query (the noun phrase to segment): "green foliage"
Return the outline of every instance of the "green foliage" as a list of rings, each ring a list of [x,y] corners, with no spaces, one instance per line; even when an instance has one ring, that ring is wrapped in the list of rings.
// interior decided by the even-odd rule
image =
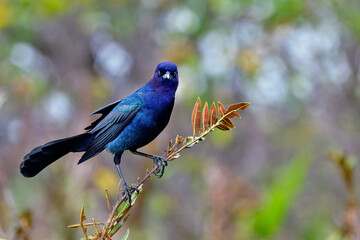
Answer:
[[[272,27],[273,27],[280,24],[286,24],[298,21],[300,18],[300,20],[305,17],[306,17],[306,10],[307,4],[305,1],[299,0],[283,0],[279,1],[273,1],[274,5],[274,10],[272,14],[267,20],[268,24]]]
[[[263,237],[272,237],[281,227],[290,210],[290,209],[296,198],[301,191],[304,185],[310,164],[314,158],[304,153],[300,153],[294,157],[290,163],[286,166],[276,175],[274,180],[264,193],[262,202],[258,209],[253,216],[253,230],[256,235]]]
[[[360,20],[359,9],[360,5],[358,1],[354,0],[350,0],[345,4],[340,3],[342,2],[335,1],[331,1],[333,2],[333,6],[336,14],[338,14],[339,18],[350,31],[357,40],[359,43],[360,41]]]
[[[131,91],[149,76],[152,65],[159,61],[169,60],[178,64],[181,74],[176,106],[169,127],[163,136],[185,129],[191,123],[183,117],[197,95],[205,99],[220,98],[226,102],[243,97],[256,103],[250,115],[246,116],[241,132],[216,130],[206,137],[212,143],[202,146],[201,153],[189,150],[174,167],[168,168],[165,177],[155,184],[148,184],[142,197],[147,204],[138,204],[136,213],[128,223],[133,239],[168,239],[170,233],[185,239],[212,239],[214,231],[229,234],[219,239],[351,239],[352,230],[360,228],[347,220],[355,217],[358,190],[352,156],[359,156],[359,76],[360,0],[319,0],[315,1],[287,0],[256,1],[248,0],[189,0],[185,1],[139,0],[74,1],[66,0],[0,0],[0,133],[1,173],[0,182],[0,236],[7,239],[73,239],[81,230],[75,231],[64,229],[64,225],[78,221],[76,212],[83,203],[92,216],[104,216],[104,208],[97,207],[103,200],[103,190],[113,174],[117,186],[116,172],[96,174],[108,157],[106,153],[85,166],[75,167],[76,153],[60,164],[51,166],[63,177],[53,176],[51,170],[32,180],[24,180],[18,172],[18,164],[35,142],[40,144],[53,137],[77,134],[87,119],[82,118],[94,109]],[[312,167],[306,186],[294,184],[294,178],[300,179],[297,173],[282,177],[288,171],[295,171],[291,159],[283,159],[296,151],[306,144],[315,146],[310,153],[319,157]],[[207,172],[217,164],[229,168],[219,179],[222,186],[242,192],[224,205],[229,206],[231,214],[224,214],[218,208],[208,209],[214,200],[221,197],[210,194],[216,188],[208,182],[215,177]],[[48,97],[54,90],[64,93],[73,110],[59,114],[68,119],[64,126],[58,125],[45,109],[50,106]],[[99,58],[103,51],[116,44],[130,56],[118,69],[130,69],[114,79],[103,73],[102,63],[113,64],[123,57],[116,51],[108,51],[106,58]],[[211,119],[196,124],[196,137],[183,138],[190,148],[201,141],[202,130],[214,124]],[[339,172],[324,162],[325,154],[332,148],[345,150],[348,155],[340,152],[330,157],[339,168]],[[140,160],[136,160],[136,169],[129,167],[129,178],[148,165]],[[236,183],[240,182],[254,193],[250,196],[238,185],[225,185],[226,181]],[[199,108],[201,119],[207,119],[213,105],[209,101],[208,111]],[[224,119],[222,130],[232,129],[232,124]],[[263,182],[264,176],[275,176],[270,185]],[[115,201],[116,190],[109,189],[111,201]],[[19,44],[28,46],[34,53],[18,48]],[[161,136],[150,148],[161,145]],[[190,181],[191,193],[183,186]],[[30,219],[33,224],[24,226],[25,219]],[[223,228],[217,226],[218,221],[226,222]],[[304,186],[307,194],[299,194]],[[186,199],[186,205],[176,203]],[[290,187],[285,187],[293,183],[298,189]],[[87,226],[92,234],[93,225]],[[171,144],[180,142],[178,137]],[[200,227],[193,223],[203,223]]]

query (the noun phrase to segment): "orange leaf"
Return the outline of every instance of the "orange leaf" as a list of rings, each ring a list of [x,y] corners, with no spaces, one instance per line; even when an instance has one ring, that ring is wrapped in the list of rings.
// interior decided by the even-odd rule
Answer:
[[[232,128],[236,128],[235,127],[229,118],[224,118],[221,122],[228,127]]]
[[[193,109],[192,116],[191,121],[192,119],[193,132],[194,137],[196,133],[200,130],[201,120],[201,111],[199,110],[201,107],[201,101],[199,96],[195,104]]]
[[[206,130],[209,123],[209,115],[208,104],[209,103],[205,102],[204,107],[202,111],[202,115],[203,131],[205,131]]]
[[[228,113],[232,111],[244,110],[251,104],[248,102],[243,102],[239,103],[231,104],[228,108],[225,113]]]
[[[229,128],[223,124],[221,124],[217,126],[216,127],[221,130],[226,131],[230,130],[230,128]]]
[[[227,118],[231,118],[236,117],[241,118],[240,114],[238,114],[238,113],[234,111],[230,113],[227,115]]]
[[[225,109],[224,105],[220,102],[218,102],[218,111],[221,117],[225,114]]]
[[[168,149],[170,149],[172,145],[173,141],[172,137],[171,139],[170,137],[168,145]]]
[[[184,137],[180,136],[179,136],[177,145],[179,145],[184,141]]]
[[[217,116],[215,103],[213,101],[212,107],[210,109],[210,126],[214,125],[217,121]]]

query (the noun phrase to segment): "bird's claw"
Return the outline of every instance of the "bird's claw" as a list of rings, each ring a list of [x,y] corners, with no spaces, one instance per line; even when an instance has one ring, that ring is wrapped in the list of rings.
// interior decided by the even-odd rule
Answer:
[[[130,186],[130,188],[127,184],[125,185],[124,186],[124,190],[122,192],[123,197],[125,195],[126,195],[126,199],[128,199],[130,206],[131,204],[131,195],[133,191],[137,191],[135,192],[139,193],[139,189],[133,186]]]
[[[158,156],[154,156],[153,160],[154,162],[153,167],[158,166],[157,170],[154,173],[154,175],[160,178],[163,176],[165,168],[168,164],[167,160],[164,158]]]

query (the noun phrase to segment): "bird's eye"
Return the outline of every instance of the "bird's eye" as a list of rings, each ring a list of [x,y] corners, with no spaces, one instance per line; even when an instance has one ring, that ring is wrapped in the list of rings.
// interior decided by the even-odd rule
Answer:
[[[161,71],[158,71],[158,75],[161,76]]]
[[[172,74],[175,76],[178,74],[175,72]]]

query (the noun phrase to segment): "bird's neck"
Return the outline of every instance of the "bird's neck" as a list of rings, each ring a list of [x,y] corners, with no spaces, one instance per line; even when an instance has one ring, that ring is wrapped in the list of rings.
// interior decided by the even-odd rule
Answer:
[[[177,87],[177,85],[168,83],[169,84],[165,84],[158,81],[154,81],[152,78],[146,85],[146,87],[152,90],[157,92],[166,93],[172,95],[174,95],[176,91]]]

